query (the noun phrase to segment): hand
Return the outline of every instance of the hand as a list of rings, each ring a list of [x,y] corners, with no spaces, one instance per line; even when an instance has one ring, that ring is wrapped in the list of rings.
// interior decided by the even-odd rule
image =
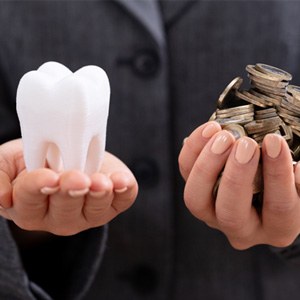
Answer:
[[[236,141],[230,133],[221,129],[216,122],[208,122],[195,130],[186,140],[179,156],[179,164],[181,173],[186,182],[184,194],[185,202],[191,213],[208,225],[221,231],[225,234],[233,247],[237,249],[245,249],[257,244],[267,244],[280,247],[288,246],[293,242],[300,232],[300,200],[297,186],[300,190],[300,166],[297,165],[294,173],[289,147],[281,136],[274,134],[268,134],[264,139],[261,153],[263,164],[263,176],[264,186],[262,210],[260,214],[252,205],[253,190],[252,186],[260,156],[259,148],[255,141],[247,137],[243,137]],[[224,166],[224,169],[216,199],[212,197],[214,185]]]
[[[22,147],[20,139],[0,145],[0,215],[11,220],[22,229],[46,231],[59,235],[71,235],[90,228],[104,225],[131,206],[136,198],[138,190],[138,185],[132,173],[121,161],[111,154],[106,153],[100,173],[96,173],[89,177],[84,173],[77,171],[68,171],[58,174],[47,168],[39,169],[31,172],[27,172],[24,164]]]

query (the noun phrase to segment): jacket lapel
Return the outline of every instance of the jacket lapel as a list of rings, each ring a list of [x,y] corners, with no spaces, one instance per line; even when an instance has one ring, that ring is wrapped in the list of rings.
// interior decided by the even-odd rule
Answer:
[[[113,0],[121,5],[142,24],[153,37],[154,39],[160,47],[165,47],[165,37],[162,19],[161,12],[157,0]]]

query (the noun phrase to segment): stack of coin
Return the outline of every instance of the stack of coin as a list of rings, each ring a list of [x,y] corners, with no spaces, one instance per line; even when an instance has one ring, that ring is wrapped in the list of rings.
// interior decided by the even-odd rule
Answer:
[[[293,133],[299,137],[300,137],[300,87],[295,86],[290,84],[287,88],[286,99],[283,99],[280,106],[278,106],[278,114],[281,116],[285,123],[289,124],[292,129]]]
[[[254,121],[248,123],[244,125],[248,135],[251,137],[261,146],[263,139],[265,135],[271,133],[275,133],[283,136],[289,144],[293,140],[293,136],[290,127],[286,125],[278,115],[276,108],[267,108],[265,109],[256,110],[255,113]]]
[[[300,87],[288,84],[292,78],[291,74],[275,67],[259,63],[254,65],[247,65],[246,68],[250,81],[251,87],[248,91],[240,89],[243,81],[242,77],[237,77],[232,80],[221,94],[217,102],[217,109],[209,120],[214,120],[218,122],[222,128],[231,131],[236,139],[244,136],[248,136],[252,138],[261,146],[264,136],[269,133],[274,133],[282,135],[288,143],[294,160],[300,159]],[[263,190],[261,168],[260,164],[253,184],[253,194],[260,194]],[[213,195],[216,196],[222,174],[221,174],[214,188]]]
[[[269,102],[275,105],[280,105],[281,98],[286,96],[286,89],[289,83],[292,78],[291,74],[284,71],[275,67],[264,64],[259,63],[255,65],[247,65],[246,68],[250,82],[253,88],[256,93],[261,93],[269,98]]]

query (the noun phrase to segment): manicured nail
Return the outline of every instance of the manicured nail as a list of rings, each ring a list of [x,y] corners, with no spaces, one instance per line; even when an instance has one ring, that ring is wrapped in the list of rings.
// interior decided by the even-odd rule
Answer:
[[[233,139],[229,132],[225,132],[225,131],[216,137],[211,147],[211,151],[215,154],[221,154],[223,153],[232,145]]]
[[[55,193],[59,190],[59,186],[55,187],[44,187],[40,189],[40,192],[45,195],[51,195]]]
[[[101,198],[108,192],[104,191],[91,191],[90,190],[89,195],[96,198]]]
[[[202,136],[205,138],[211,138],[217,131],[218,133],[219,128],[216,123],[211,123],[207,124],[205,128],[204,128],[202,132]]]
[[[89,192],[89,188],[84,188],[86,189],[76,190],[69,190],[68,192],[69,196],[74,197],[79,197],[83,196]]]
[[[257,145],[254,140],[253,140],[249,138],[240,138],[237,142],[238,144],[236,149],[235,156],[236,160],[241,164],[245,164],[249,162],[252,159],[257,147]]]
[[[276,134],[268,134],[264,139],[265,146],[266,148],[266,152],[268,156],[274,159],[278,157],[281,151],[282,143],[280,136]]]
[[[125,187],[121,189],[115,189],[114,192],[119,193],[125,193],[123,192],[127,191],[128,187]]]

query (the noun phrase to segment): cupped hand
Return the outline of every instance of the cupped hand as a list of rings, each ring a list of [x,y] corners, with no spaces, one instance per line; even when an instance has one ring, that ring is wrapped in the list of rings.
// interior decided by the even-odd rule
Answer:
[[[186,182],[184,194],[185,203],[192,214],[210,226],[224,232],[232,246],[237,249],[245,249],[258,244],[267,244],[280,247],[289,246],[300,233],[300,198],[298,192],[300,188],[300,166],[293,167],[290,151],[286,142],[281,136],[274,134],[268,134],[264,139],[261,153],[256,142],[248,137],[242,137],[236,141],[230,133],[221,129],[216,122],[208,122],[195,130],[185,141],[179,157],[179,164],[181,173]],[[253,183],[261,154],[264,188],[261,212],[255,209],[252,202],[253,198]],[[222,174],[216,199],[213,196],[213,190],[221,172]]]
[[[23,229],[45,231],[60,235],[72,235],[87,229],[104,225],[126,210],[134,203],[138,190],[138,185],[133,175],[124,163],[106,151],[101,171],[90,176],[76,170],[66,171],[58,174],[47,168],[39,169],[28,173],[24,165],[21,141],[15,140],[0,146],[0,215],[12,221]]]

